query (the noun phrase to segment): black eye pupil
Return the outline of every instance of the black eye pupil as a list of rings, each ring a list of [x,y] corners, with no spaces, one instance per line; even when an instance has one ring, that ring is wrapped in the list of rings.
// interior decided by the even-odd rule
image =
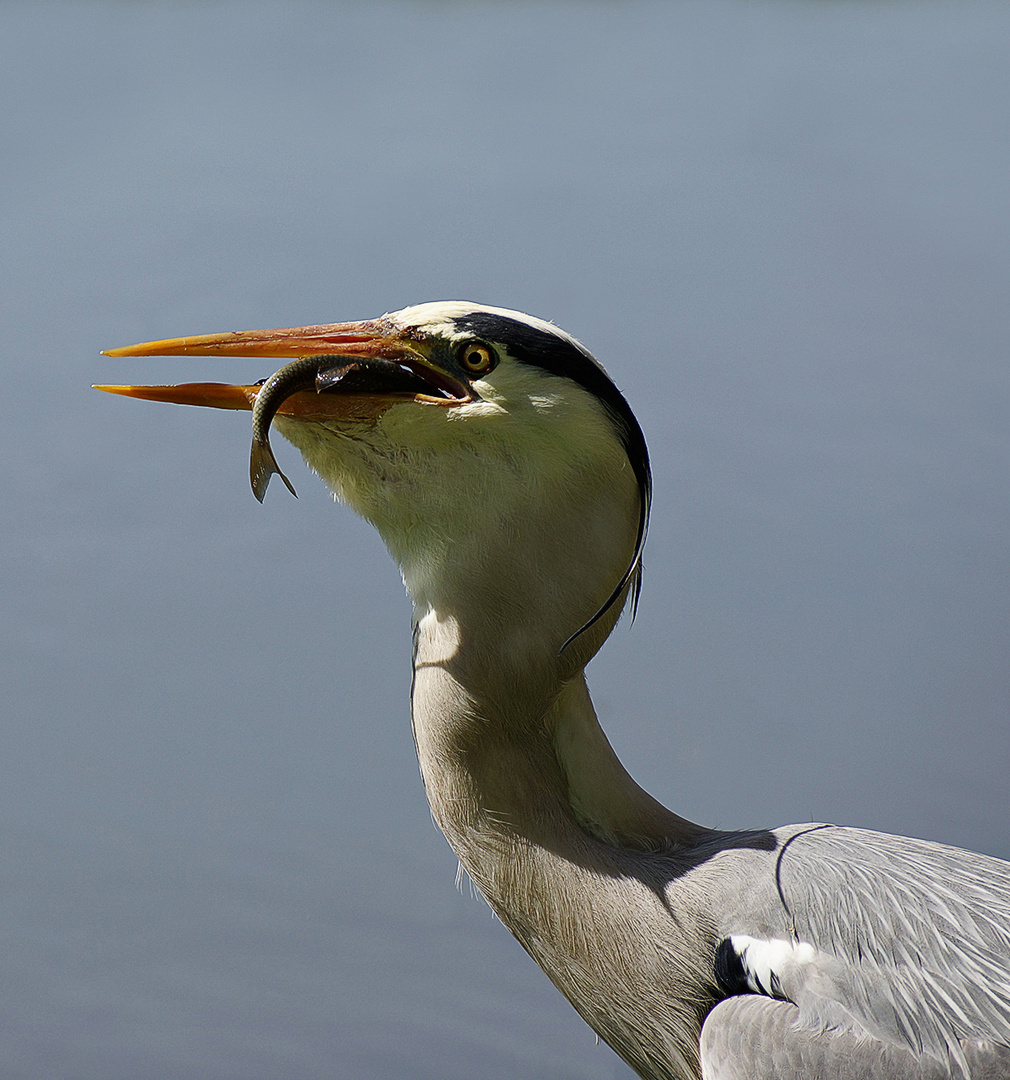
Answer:
[[[478,346],[471,346],[465,350],[463,357],[465,365],[470,369],[474,371],[483,371],[490,367],[490,355],[487,350]]]

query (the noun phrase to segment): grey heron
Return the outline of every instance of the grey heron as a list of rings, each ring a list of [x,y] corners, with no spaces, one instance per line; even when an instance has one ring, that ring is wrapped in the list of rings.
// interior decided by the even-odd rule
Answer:
[[[413,606],[412,726],[424,785],[436,821],[488,904],[593,1029],[643,1078],[712,1079],[1010,1077],[1010,863],[919,840],[824,824],[735,832],[709,829],[672,813],[639,787],[617,759],[597,719],[583,673],[638,588],[652,494],[646,439],[626,400],[587,349],[554,325],[521,313],[462,302],[428,303],[362,322],[179,338],[112,350],[109,355],[227,355],[292,360],[263,384],[103,387],[138,398],[253,410],[252,484],[261,500],[276,466],[268,441],[271,421],[338,497],[376,527],[400,568]]]

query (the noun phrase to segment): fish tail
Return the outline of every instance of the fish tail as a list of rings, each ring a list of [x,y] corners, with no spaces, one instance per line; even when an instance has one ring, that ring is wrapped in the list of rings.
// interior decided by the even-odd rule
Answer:
[[[298,497],[291,483],[282,471],[277,463],[271,448],[267,440],[253,439],[250,457],[250,483],[255,496],[262,504],[271,477],[275,474],[279,476],[293,496]]]

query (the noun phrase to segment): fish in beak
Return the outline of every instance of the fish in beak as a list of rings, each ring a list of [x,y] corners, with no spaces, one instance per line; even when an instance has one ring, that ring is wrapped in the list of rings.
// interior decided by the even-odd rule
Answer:
[[[458,406],[480,399],[468,380],[433,362],[424,335],[384,317],[376,320],[278,329],[231,332],[154,341],[105,351],[107,356],[222,356],[258,358],[294,358],[267,379],[253,385],[193,383],[170,386],[96,386],[100,390],[143,399],[230,409],[245,409],[253,411],[253,439],[250,460],[250,479],[254,494],[262,503],[271,475],[278,474],[294,495],[294,489],[277,464],[269,443],[269,427],[276,414],[317,421],[374,421],[392,405],[407,400],[431,406]]]

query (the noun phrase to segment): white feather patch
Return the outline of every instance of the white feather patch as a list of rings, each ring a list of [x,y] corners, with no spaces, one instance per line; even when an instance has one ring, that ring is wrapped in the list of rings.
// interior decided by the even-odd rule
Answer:
[[[781,996],[781,982],[787,970],[797,965],[808,964],[814,960],[816,951],[811,944],[803,942],[792,942],[782,939],[758,939],[745,935],[731,935],[730,942],[744,969],[748,986],[753,992],[775,997]]]

